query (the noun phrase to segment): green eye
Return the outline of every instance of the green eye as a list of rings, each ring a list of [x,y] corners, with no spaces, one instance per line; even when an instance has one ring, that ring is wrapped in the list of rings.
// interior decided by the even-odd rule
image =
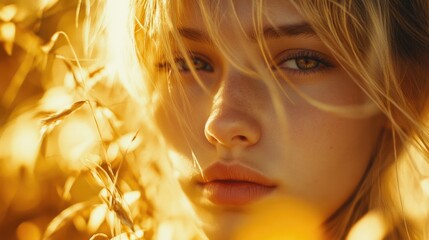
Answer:
[[[315,73],[319,71],[325,70],[328,68],[335,67],[331,60],[323,54],[319,52],[313,50],[301,49],[291,49],[283,52],[278,58],[276,66],[281,69],[289,72],[292,74],[306,74]]]
[[[214,68],[210,61],[204,57],[194,54],[190,54],[190,59],[192,66],[189,66],[185,60],[184,57],[179,56],[174,59],[174,63],[172,63],[165,61],[157,64],[158,69],[165,71],[168,70],[172,70],[173,66],[171,65],[175,65],[179,71],[180,72],[187,73],[185,72],[190,72],[192,67],[195,71],[202,71],[210,73],[214,72]]]
[[[192,66],[195,70],[196,71],[214,72],[213,66],[206,60],[201,57],[197,56],[191,56]],[[177,58],[176,61],[177,66],[180,72],[188,72],[192,69],[191,68],[186,62],[184,58]]]

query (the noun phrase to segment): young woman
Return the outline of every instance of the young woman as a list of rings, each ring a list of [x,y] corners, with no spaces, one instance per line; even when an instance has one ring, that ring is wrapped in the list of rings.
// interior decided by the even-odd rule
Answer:
[[[428,198],[427,191],[429,134],[427,120],[429,85],[429,2],[425,0],[342,0],[295,1],[291,0],[236,0],[232,1],[214,0],[203,1],[181,0],[177,1],[141,1],[126,3],[133,7],[130,15],[123,15],[123,20],[129,21],[125,32],[131,35],[122,36],[124,45],[110,50],[124,55],[123,47],[136,46],[135,54],[127,55],[129,61],[114,59],[117,69],[129,69],[122,74],[123,82],[135,99],[144,103],[142,113],[154,113],[143,123],[149,126],[155,125],[154,137],[161,137],[162,144],[151,154],[170,157],[183,188],[199,213],[210,239],[227,239],[233,237],[239,224],[251,218],[253,207],[270,199],[295,199],[311,206],[320,217],[317,223],[324,229],[326,239],[345,239],[354,225],[367,216],[375,216],[384,227],[378,238],[395,239],[428,239]],[[261,224],[270,224],[270,219],[262,219]],[[138,67],[131,64],[140,58]],[[284,220],[295,217],[285,215]]]

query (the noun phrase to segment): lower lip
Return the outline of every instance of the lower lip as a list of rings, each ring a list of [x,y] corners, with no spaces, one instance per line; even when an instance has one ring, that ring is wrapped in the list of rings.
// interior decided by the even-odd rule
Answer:
[[[219,205],[245,205],[253,202],[271,193],[275,188],[274,186],[267,186],[255,183],[242,181],[214,181],[202,184],[203,188],[204,196],[208,198],[212,203]]]

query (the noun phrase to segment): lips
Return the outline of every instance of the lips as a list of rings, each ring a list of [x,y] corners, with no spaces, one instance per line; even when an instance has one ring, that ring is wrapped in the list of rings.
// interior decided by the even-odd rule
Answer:
[[[211,202],[218,205],[230,205],[234,206],[241,205],[245,205],[253,202],[270,194],[276,187],[275,183],[257,171],[241,164],[225,164],[218,162],[210,166],[203,172],[204,178],[199,179],[199,183],[203,189],[203,195]]]

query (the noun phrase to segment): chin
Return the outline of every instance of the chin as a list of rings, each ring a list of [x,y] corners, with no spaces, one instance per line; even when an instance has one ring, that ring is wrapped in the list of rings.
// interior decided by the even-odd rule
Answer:
[[[218,209],[214,210],[205,213],[203,219],[204,225],[204,229],[207,235],[208,239],[213,240],[225,240],[232,239],[235,234],[237,229],[241,226],[244,220],[248,217],[245,212],[230,210],[232,209],[221,209],[223,210]]]

